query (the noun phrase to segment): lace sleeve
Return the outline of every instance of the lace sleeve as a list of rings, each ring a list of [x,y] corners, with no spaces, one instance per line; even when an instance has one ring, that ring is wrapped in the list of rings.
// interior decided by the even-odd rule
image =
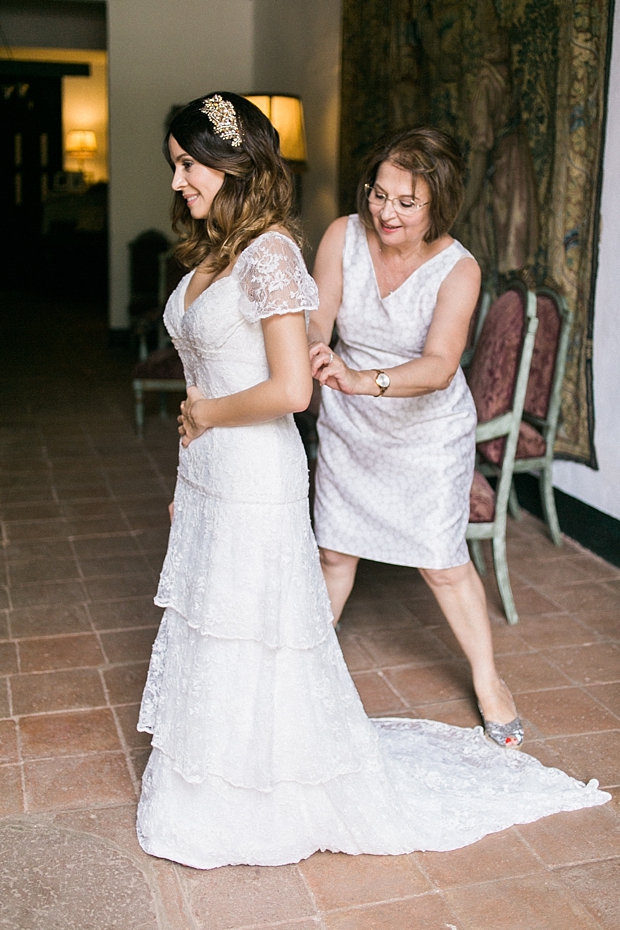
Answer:
[[[261,236],[245,249],[238,259],[235,271],[248,300],[242,311],[249,322],[253,323],[275,314],[281,314],[315,310],[318,306],[318,291],[305,266],[301,253],[295,244],[284,235],[277,233],[267,233]]]

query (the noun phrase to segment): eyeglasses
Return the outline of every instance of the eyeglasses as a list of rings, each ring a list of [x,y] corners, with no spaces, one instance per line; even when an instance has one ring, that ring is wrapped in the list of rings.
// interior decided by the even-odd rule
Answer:
[[[364,184],[365,194],[370,207],[381,209],[389,202],[393,204],[394,211],[400,215],[406,215],[420,209],[430,203],[429,201],[421,203],[408,198],[388,198],[386,194],[376,189],[373,185]]]

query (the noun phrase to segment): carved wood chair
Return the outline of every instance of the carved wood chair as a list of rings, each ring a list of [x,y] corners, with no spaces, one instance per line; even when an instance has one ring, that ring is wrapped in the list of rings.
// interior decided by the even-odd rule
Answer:
[[[465,370],[469,367],[487,315],[492,301],[492,293],[489,286],[483,281],[481,287],[480,293],[476,307],[470,325],[466,347],[461,358],[461,365]]]
[[[476,429],[477,463],[470,498],[470,516],[466,534],[476,567],[482,576],[486,570],[480,540],[491,539],[495,573],[502,602],[508,623],[515,624],[518,618],[510,583],[506,555],[506,524],[513,469],[537,326],[535,294],[516,282],[492,303],[486,315],[468,372],[468,380],[478,414],[478,424]],[[496,476],[496,487],[492,487],[485,475]]]
[[[157,334],[163,309],[160,303],[158,291],[160,278],[160,257],[170,249],[170,244],[167,238],[157,230],[150,229],[142,232],[129,243],[130,293],[130,300],[128,308],[131,330],[138,343],[140,361],[146,360],[148,353],[148,345],[154,343],[150,334]]]
[[[561,405],[561,393],[565,370],[572,316],[564,298],[550,288],[541,287],[536,290],[539,326],[536,336],[513,472],[539,471],[540,494],[544,517],[553,543],[557,546],[563,545],[555,503],[552,481],[552,473],[555,441]],[[510,514],[518,521],[522,516],[513,481],[509,501]]]
[[[135,402],[136,431],[139,439],[143,437],[144,427],[144,392],[157,392],[159,397],[160,418],[167,419],[168,393],[184,393],[186,388],[182,365],[176,349],[168,343],[162,319],[167,300],[178,284],[185,271],[176,261],[173,249],[159,256],[158,321],[158,349],[148,354],[135,366],[133,374],[133,386]]]

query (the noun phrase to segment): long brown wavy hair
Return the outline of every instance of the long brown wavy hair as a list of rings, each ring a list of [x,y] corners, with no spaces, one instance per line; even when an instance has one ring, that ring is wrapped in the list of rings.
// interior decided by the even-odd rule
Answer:
[[[172,228],[182,239],[176,249],[176,256],[184,267],[193,268],[202,263],[211,272],[217,274],[229,265],[251,241],[271,227],[280,226],[287,230],[299,245],[301,238],[293,211],[294,199],[292,176],[280,153],[278,133],[260,110],[245,98],[229,92],[216,92],[234,106],[242,142],[236,147],[215,132],[210,119],[202,110],[206,97],[193,100],[175,114],[170,123],[163,147],[165,157],[174,169],[169,150],[169,139],[172,135],[180,147],[199,163],[225,173],[224,183],[216,194],[206,219],[194,219],[180,192],[175,192],[171,210]]]

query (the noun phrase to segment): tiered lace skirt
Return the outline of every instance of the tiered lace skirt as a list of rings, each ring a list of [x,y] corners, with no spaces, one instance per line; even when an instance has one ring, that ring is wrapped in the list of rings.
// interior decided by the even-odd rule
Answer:
[[[258,503],[214,497],[181,468],[175,496],[175,517],[156,602],[166,608],[154,647],[138,727],[153,734],[153,750],[144,775],[138,814],[138,837],[145,852],[202,869],[232,864],[276,865],[295,862],[319,850],[382,854],[458,848],[512,824],[529,822],[551,813],[604,803],[609,798],[592,782],[586,786],[522,753],[502,751],[486,741],[480,728],[468,730],[429,721],[394,719],[370,721],[365,715],[331,625],[331,612],[304,496]]]

